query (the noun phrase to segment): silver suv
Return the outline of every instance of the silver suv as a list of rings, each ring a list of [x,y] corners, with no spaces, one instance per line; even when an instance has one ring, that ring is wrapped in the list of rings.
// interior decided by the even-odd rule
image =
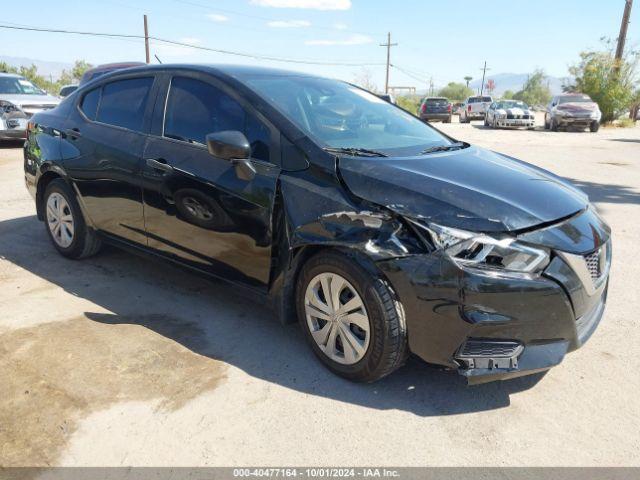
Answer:
[[[593,132],[597,132],[599,128],[602,114],[597,103],[592,100],[588,95],[579,93],[555,95],[548,105],[545,115],[545,128],[555,131],[563,127],[575,127],[583,129],[587,127]]]
[[[25,138],[28,119],[35,113],[53,108],[60,103],[60,99],[48,94],[34,85],[28,80],[21,76],[14,74],[0,73],[0,140]]]

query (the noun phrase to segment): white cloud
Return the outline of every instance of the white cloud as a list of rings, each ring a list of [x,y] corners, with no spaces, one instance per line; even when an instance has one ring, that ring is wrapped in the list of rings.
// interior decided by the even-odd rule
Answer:
[[[221,14],[208,14],[207,17],[211,20],[215,22],[225,22],[229,20],[230,19],[226,16]]]
[[[268,26],[274,28],[305,28],[311,26],[311,22],[304,20],[281,20],[279,21],[271,21],[267,23]]]
[[[296,8],[322,10],[349,10],[351,7],[351,0],[250,0],[251,4],[265,7],[282,8]]]
[[[305,41],[305,45],[318,46],[338,46],[361,45],[368,44],[374,42],[373,38],[366,35],[354,34],[344,39],[336,40],[325,39],[321,40],[311,40]]]
[[[349,26],[343,23],[334,23],[333,26],[335,29],[340,30],[346,30],[348,27]]]

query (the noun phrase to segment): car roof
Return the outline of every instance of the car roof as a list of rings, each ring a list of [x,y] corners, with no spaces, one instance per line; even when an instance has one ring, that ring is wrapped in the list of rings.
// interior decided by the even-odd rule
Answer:
[[[306,73],[275,68],[245,65],[219,64],[155,64],[153,65],[146,65],[133,67],[125,69],[129,73],[151,71],[174,70],[181,70],[198,71],[218,75],[226,75],[240,79],[251,76],[294,76],[315,77]],[[116,72],[121,72],[121,69]]]

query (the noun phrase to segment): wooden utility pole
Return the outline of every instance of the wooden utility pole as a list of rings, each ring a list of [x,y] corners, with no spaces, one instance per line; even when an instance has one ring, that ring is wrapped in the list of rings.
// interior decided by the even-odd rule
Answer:
[[[623,56],[627,33],[628,25],[630,20],[630,16],[632,5],[632,0],[625,0],[625,6],[621,24],[620,31],[617,41],[617,46],[615,56],[615,58],[618,62],[622,60]]]
[[[149,38],[148,31],[147,15],[145,14],[144,14],[144,29],[145,45],[146,63],[149,64],[150,62]]]
[[[490,68],[487,68],[487,63],[485,59],[484,63],[484,67],[482,68],[483,72],[481,87],[480,96],[482,96],[483,95],[485,79],[485,75],[487,70],[490,70]]]
[[[395,43],[391,43],[391,34],[389,31],[387,39],[387,43],[381,44],[379,45],[387,48],[387,55],[386,72],[385,89],[385,93],[389,94],[389,82],[390,60],[390,50],[392,46],[396,46],[399,44]]]

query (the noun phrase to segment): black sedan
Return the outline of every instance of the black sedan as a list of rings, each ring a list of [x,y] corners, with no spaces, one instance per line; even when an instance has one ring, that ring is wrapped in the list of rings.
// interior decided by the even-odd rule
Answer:
[[[62,255],[76,260],[97,253],[104,242],[173,261],[255,291],[273,306],[283,322],[298,321],[313,351],[330,370],[352,380],[373,382],[400,367],[411,352],[432,363],[455,369],[472,383],[508,378],[550,368],[588,339],[603,316],[611,258],[610,230],[582,193],[557,176],[515,159],[454,140],[397,107],[353,85],[303,74],[248,67],[183,66],[157,65],[108,73],[72,93],[56,108],[33,116],[24,149],[26,184],[54,247]]]

